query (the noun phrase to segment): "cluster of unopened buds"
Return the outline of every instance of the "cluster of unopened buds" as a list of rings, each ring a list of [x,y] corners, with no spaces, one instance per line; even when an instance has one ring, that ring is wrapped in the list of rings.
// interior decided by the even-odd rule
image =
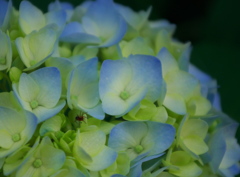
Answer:
[[[74,9],[71,4],[57,1],[49,4],[47,14],[43,12],[28,1],[22,1],[18,10],[14,8],[11,1],[0,0],[0,176],[21,177],[153,177],[233,177],[239,173],[240,148],[235,137],[238,124],[226,115],[221,112],[216,81],[189,63],[189,59],[191,48],[190,43],[182,43],[172,38],[176,26],[165,20],[149,21],[149,15],[152,8],[138,12],[109,0],[86,1]]]

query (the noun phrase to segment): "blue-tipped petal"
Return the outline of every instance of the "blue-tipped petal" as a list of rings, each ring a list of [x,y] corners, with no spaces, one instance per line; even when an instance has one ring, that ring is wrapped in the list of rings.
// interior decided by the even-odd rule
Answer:
[[[28,136],[24,138],[26,138],[26,142],[30,140],[36,129],[38,122],[38,120],[36,116],[32,113],[31,112],[25,111],[27,124],[24,130],[21,134],[21,135],[25,136],[23,135],[27,136],[26,135]]]
[[[162,66],[162,71],[164,77],[168,72],[170,72],[176,70],[180,69],[179,68],[178,64],[176,60],[167,49],[166,47],[165,49],[165,47],[161,49],[156,57],[160,59]]]
[[[115,174],[110,177],[126,177],[126,176],[118,174]]]
[[[104,169],[111,165],[116,159],[117,157],[117,153],[112,149],[106,146],[105,146],[100,153],[96,156],[91,159],[93,159],[92,163],[88,164],[90,165],[85,165],[86,168],[91,170],[92,171],[99,171]]]
[[[126,23],[119,13],[117,11],[114,6],[113,2],[111,0],[103,1],[99,1],[101,0],[91,3],[91,4],[83,18],[83,24],[85,30],[87,33],[90,29],[92,32],[92,25],[89,25],[89,20],[91,20],[96,24],[98,31],[96,34],[94,31],[94,35],[102,39],[101,47],[108,47],[113,45],[117,43],[122,39],[126,32],[127,27]],[[84,21],[84,18],[88,18],[86,19]]]
[[[144,138],[142,141],[142,143],[145,147],[150,146],[151,148],[150,152],[151,151],[149,155],[153,155],[162,153],[163,152],[169,148],[173,142],[175,137],[175,133],[176,133],[175,129],[172,125],[168,124],[159,123],[155,122],[147,122],[149,132]],[[152,148],[151,146],[152,143]]]
[[[238,127],[238,125],[237,123],[233,123],[228,125],[223,128],[224,135],[227,147],[227,151],[225,153],[222,161],[220,165],[220,168],[228,168],[238,162],[239,162],[240,158],[240,147],[237,142],[237,139],[235,139],[236,132]]]
[[[131,99],[127,101],[120,98],[120,95],[122,91],[124,91],[128,84],[131,82],[132,78],[132,71],[131,66],[127,60],[118,60],[114,61],[110,60],[105,60],[102,65],[100,76],[99,89],[100,97],[102,101],[103,107],[104,112],[105,112],[111,115],[118,115],[123,114],[138,104],[145,95],[145,87],[141,87],[133,91],[135,92],[131,94]]]
[[[101,99],[104,99],[105,95],[111,92],[115,94],[120,94],[122,90],[124,90],[128,83],[130,82],[131,78],[131,73],[132,75],[130,64],[125,60],[114,60],[116,61],[110,60],[105,60],[102,65],[100,76],[99,90]]]
[[[155,101],[160,97],[162,86],[162,77],[161,64],[159,60],[155,57],[146,55],[133,55],[129,57],[130,64],[133,69],[133,74],[132,79],[134,81],[130,83],[132,84],[127,87],[132,90],[133,90],[143,86],[144,85],[146,85],[148,89],[148,92],[145,98],[149,100],[154,102]]]
[[[19,82],[19,86],[18,89],[20,97],[25,101],[30,102],[34,100],[35,98],[36,100],[36,98],[39,93],[40,89],[36,81],[31,77],[28,74],[24,73],[23,73],[20,78]]]
[[[22,1],[20,5],[19,14],[19,23],[22,30],[25,34],[28,34],[35,30],[38,30],[44,27],[46,23],[43,13],[38,8],[33,5],[28,1]]]
[[[102,101],[103,106],[103,110],[108,114],[113,115],[122,115],[128,112],[140,102],[144,97],[151,101],[156,101],[160,96],[164,87],[162,83],[161,66],[160,62],[157,58],[145,55],[131,55],[128,59],[116,60],[106,60],[103,62],[100,74],[100,80],[99,87],[100,97]],[[123,93],[126,96],[121,97]]]
[[[21,37],[17,38],[15,42],[16,44],[17,49],[21,59],[26,67],[25,71],[33,69],[39,66],[46,61],[46,59],[50,57],[52,54],[57,40],[57,36],[56,25],[52,24],[53,25],[49,25],[42,29],[38,31],[34,31],[23,38]],[[38,49],[41,48],[41,50]]]
[[[38,84],[40,91],[38,96],[37,97],[39,104],[47,108],[51,108],[55,106],[58,102],[60,98],[61,94],[61,81],[60,72],[57,68],[53,67],[46,67],[37,70],[29,74],[29,76],[33,78]]]
[[[105,114],[102,108],[102,104],[98,104],[98,105],[94,107],[89,109],[82,107],[79,106],[80,110],[81,109],[87,113],[95,118],[100,119],[98,120],[103,120],[105,116]]]
[[[98,60],[97,58],[93,58],[89,60],[84,62],[79,65],[74,69],[72,78],[71,83],[71,85],[69,85],[70,93],[71,95],[78,96],[81,92],[84,87],[85,86],[89,84],[94,83],[98,81],[98,77],[97,68]]]
[[[92,116],[99,119],[103,119],[105,116],[101,106],[100,101],[98,89],[98,74],[97,70],[98,60],[97,58],[93,58],[91,59],[83,62],[78,65],[71,73],[69,80],[67,94],[67,98],[68,104],[70,108],[76,107],[86,112]]]
[[[64,29],[61,35],[60,40],[65,42],[76,43],[85,43],[94,44],[98,44],[100,43],[100,39],[97,37],[93,35],[85,33],[85,32],[81,24],[77,22],[72,22],[68,24],[67,24]]]
[[[60,100],[58,104],[54,107],[50,109],[40,106],[38,106],[35,110],[34,108],[33,113],[37,116],[38,120],[38,124],[39,123],[54,116],[55,115],[60,112],[65,105],[66,101],[65,103],[65,100]]]
[[[0,0],[0,28],[4,31],[6,31],[8,27],[10,19],[12,5],[12,1],[10,0],[8,1],[10,2],[8,2],[4,0]]]
[[[211,159],[210,163],[209,163],[212,170],[212,171],[216,173],[218,170],[224,155],[226,151],[226,143],[223,137],[223,135],[225,133],[220,130],[215,132],[209,143],[209,154],[211,154]]]
[[[48,67],[57,67],[59,70],[61,75],[62,83],[62,96],[65,97],[66,97],[67,91],[67,80],[69,76],[69,74],[74,67],[73,63],[68,59],[66,58],[54,57],[52,57],[46,61],[45,64]]]
[[[66,10],[73,10],[73,5],[67,2],[60,2],[57,0],[54,1],[56,2],[51,2],[48,7],[48,11],[52,11],[61,9]]]
[[[79,33],[84,33],[84,32],[83,28],[81,24],[77,22],[71,22],[67,24],[64,29],[61,35],[61,38],[68,36],[72,34]]]
[[[53,23],[57,25],[58,26],[58,30],[61,31],[63,29],[66,22],[67,15],[65,11],[63,10],[60,10],[56,11],[48,12],[46,15],[46,22],[47,26],[49,24],[53,24]]]
[[[123,122],[119,124],[118,124],[111,130],[108,142],[108,146],[112,148],[117,151],[125,151],[129,148],[133,148],[137,145],[140,144],[141,140],[145,135],[147,132],[147,125],[141,122],[134,122],[126,121],[128,122]]]

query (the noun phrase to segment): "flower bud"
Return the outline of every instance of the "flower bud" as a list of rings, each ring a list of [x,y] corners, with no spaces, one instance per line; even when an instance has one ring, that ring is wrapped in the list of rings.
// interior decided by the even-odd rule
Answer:
[[[16,67],[12,67],[9,72],[9,76],[12,82],[18,82],[21,74],[22,74],[22,71]]]

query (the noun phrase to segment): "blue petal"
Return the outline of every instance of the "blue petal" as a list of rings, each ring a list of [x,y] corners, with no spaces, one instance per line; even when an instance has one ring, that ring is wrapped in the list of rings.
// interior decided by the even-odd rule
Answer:
[[[135,146],[139,145],[142,139],[145,135],[147,132],[147,127],[145,123],[141,122],[133,122],[127,121],[116,125],[111,131],[109,136],[108,145],[110,147],[117,151],[125,151],[130,148],[134,148]]]
[[[132,79],[133,81],[129,87],[134,93],[134,90],[145,85],[147,86],[148,90],[148,92],[145,98],[149,100],[155,102],[160,96],[162,88],[163,90],[162,79],[161,63],[156,57],[145,55],[133,55],[129,57],[130,64],[133,69],[133,77]]]
[[[106,146],[105,146],[99,154],[94,157],[93,158],[93,162],[87,165],[85,165],[86,168],[91,170],[92,171],[99,171],[104,169],[110,166],[115,161],[117,157],[117,153],[112,149]]]
[[[122,39],[126,32],[127,28],[126,22],[124,20],[115,8],[113,2],[110,0],[101,0],[94,2],[91,4],[83,18],[83,23],[84,29],[88,32],[89,30],[93,30],[91,24],[89,27],[89,19],[90,19],[95,23],[98,28],[98,34],[95,33],[95,37],[96,36],[102,39],[103,39],[103,44],[102,42],[101,47],[108,47],[117,43]]]
[[[103,106],[103,110],[108,114],[113,115],[121,115],[126,113],[139,103],[144,97],[151,101],[155,101],[160,98],[161,94],[163,92],[164,86],[162,83],[161,66],[160,61],[156,58],[151,56],[143,55],[130,55],[129,59],[115,60],[106,60],[103,62],[100,74],[100,80],[99,87],[100,97],[102,101]],[[129,98],[123,100],[119,95],[124,91],[129,92]]]
[[[118,174],[115,174],[110,177],[126,177],[126,176]]]
[[[8,2],[4,0],[0,0],[0,28],[4,22],[5,17],[8,9],[7,6],[8,8]]]
[[[64,107],[66,102],[64,101],[66,100],[60,100],[58,104],[54,107],[50,109],[40,106],[38,106],[35,110],[34,108],[33,113],[37,116],[38,120],[38,123],[43,122],[43,121],[48,119],[52,117],[61,111],[63,107]]]
[[[27,120],[27,124],[23,132],[22,131],[22,135],[26,136],[26,142],[28,142],[32,137],[32,136],[34,133],[36,129],[38,123],[38,119],[37,118],[33,113],[26,111],[25,112],[26,116],[25,116]]]
[[[74,67],[72,63],[69,59],[65,58],[55,57],[53,57],[49,59],[45,62],[45,65],[48,67],[57,67],[59,70],[61,74],[62,84],[62,96],[66,96],[67,92],[67,79],[69,75],[69,74]]]
[[[51,2],[48,7],[48,11],[61,10],[59,9],[68,10],[73,10],[73,5],[67,2],[60,2],[57,0],[55,2]]]
[[[9,0],[9,2],[2,0],[0,0],[0,28],[4,31],[6,31],[10,20],[11,10],[12,6],[12,2],[13,1]]]
[[[218,170],[221,162],[226,151],[226,143],[223,137],[224,137],[224,132],[223,132],[220,130],[219,130],[214,133],[212,138],[210,139],[209,146],[209,153],[211,156],[210,166],[213,172],[216,173]]]
[[[61,38],[67,36],[71,35],[72,34],[79,33],[83,33],[84,31],[81,24],[77,22],[71,22],[67,24],[64,29],[61,35]]]
[[[37,70],[29,74],[35,81],[38,85],[40,90],[39,94],[37,98],[39,104],[47,108],[51,108],[55,106],[58,102],[60,98],[61,94],[61,81],[60,72],[57,68],[53,67],[46,67]]]
[[[65,11],[63,10],[60,10],[56,11],[48,12],[46,15],[46,23],[49,24],[53,24],[53,23],[57,25],[58,26],[58,30],[61,31],[63,29],[66,22],[66,20],[67,16]]]
[[[80,64],[79,65],[79,66],[74,69],[72,79],[69,86],[68,87],[70,90],[70,94],[76,96],[78,96],[80,92],[81,94],[81,89],[85,86],[91,83],[97,82],[98,81],[98,77],[97,68],[98,60],[97,58],[93,58],[91,59],[86,61]]]
[[[131,68],[129,64],[126,60],[117,60],[115,61],[111,60],[105,60],[102,65],[101,71],[100,72],[99,91],[100,97],[102,101],[103,107],[104,112],[105,112],[112,115],[119,115],[125,112],[128,108],[128,104],[122,100],[119,96],[120,94],[125,88],[130,81],[131,79]]]
[[[98,120],[103,120],[105,116],[105,114],[102,108],[102,104],[98,104],[98,105],[91,109],[87,109],[82,107],[79,108],[81,109],[87,113],[95,118],[100,119]]]
[[[67,24],[64,29],[61,35],[60,40],[65,42],[76,43],[83,43],[96,44],[100,43],[100,39],[97,37],[93,35],[85,33],[83,29],[81,24],[77,22],[72,22],[68,24]]]
[[[79,64],[72,72],[69,79],[67,97],[69,107],[72,108],[73,106],[78,108],[86,112],[94,117],[99,119],[103,119],[105,115],[103,111],[101,106],[100,101],[98,90],[98,74],[97,70],[98,60],[97,58],[93,58],[91,59],[86,61]],[[75,98],[72,97],[76,97],[76,100],[71,100]]]
[[[150,153],[149,155],[153,155],[162,153],[168,149],[170,147],[174,140],[176,131],[175,132],[175,128],[172,125],[168,124],[159,123],[155,122],[147,122],[148,127],[149,131],[142,141],[142,145],[151,148]],[[154,145],[151,147],[151,144]]]

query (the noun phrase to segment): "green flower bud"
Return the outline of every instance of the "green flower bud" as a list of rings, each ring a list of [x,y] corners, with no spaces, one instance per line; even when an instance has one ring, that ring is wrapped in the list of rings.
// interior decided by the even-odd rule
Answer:
[[[19,82],[20,76],[22,72],[21,70],[16,67],[12,67],[9,72],[9,76],[11,81],[14,82]]]

